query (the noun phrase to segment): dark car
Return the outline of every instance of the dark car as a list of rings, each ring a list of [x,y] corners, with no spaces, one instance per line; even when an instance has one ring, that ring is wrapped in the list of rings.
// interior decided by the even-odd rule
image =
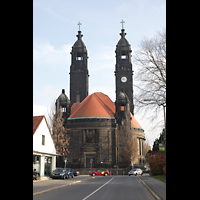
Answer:
[[[72,169],[74,176],[78,176],[79,175],[79,171],[75,170],[76,169]]]
[[[69,177],[73,178],[74,177],[74,173],[72,169],[70,168],[63,168],[67,171],[68,175],[68,178],[71,178]]]
[[[40,174],[33,166],[33,179],[38,180],[38,179],[40,175]]]
[[[67,169],[61,168],[57,168],[57,169],[53,171],[52,178],[52,179],[59,178],[65,179],[68,178],[68,171],[65,170]]]
[[[92,176],[98,175],[102,175],[106,176],[109,175],[109,171],[106,169],[99,169],[95,171],[93,171],[89,174]]]

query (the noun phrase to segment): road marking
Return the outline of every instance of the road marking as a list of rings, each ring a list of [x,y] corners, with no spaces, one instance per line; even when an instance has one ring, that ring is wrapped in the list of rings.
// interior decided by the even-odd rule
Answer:
[[[53,190],[58,189],[63,187],[68,186],[81,182],[91,179],[92,178],[87,178],[89,179],[85,179],[77,181],[70,183],[69,183],[55,187],[41,191],[33,193],[33,197],[34,196],[48,192]],[[94,178],[96,177],[91,177]]]
[[[113,179],[114,179],[114,177],[111,179],[103,185],[97,189],[93,192],[83,199],[81,200],[85,200],[91,196],[103,187],[107,184]]]

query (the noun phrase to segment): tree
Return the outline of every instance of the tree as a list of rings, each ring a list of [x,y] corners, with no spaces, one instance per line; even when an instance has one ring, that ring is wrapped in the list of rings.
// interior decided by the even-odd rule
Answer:
[[[150,168],[150,174],[153,175],[160,175],[165,173],[166,175],[166,151],[157,151],[159,152],[155,152],[147,155],[146,160],[148,164],[148,165]]]
[[[148,142],[147,140],[145,143],[144,141],[144,149],[143,147],[144,151],[144,155],[146,156],[146,155],[150,150],[151,152],[151,147]]]
[[[150,39],[143,39],[140,45],[140,49],[134,52],[134,62],[137,67],[138,71],[136,76],[136,80],[138,83],[134,85],[137,89],[136,88],[137,93],[136,93],[134,98],[135,102],[135,106],[138,110],[143,109],[146,111],[150,109],[154,119],[161,105],[164,109],[165,129],[166,129],[165,109],[166,105],[166,33],[165,28],[162,32],[158,32],[157,35]]]
[[[159,151],[159,144],[161,144],[161,143],[165,145],[165,149],[166,147],[166,141],[165,134],[165,130],[164,128],[161,134],[160,132],[160,137],[154,141],[153,147],[152,151],[157,152],[155,151]]]
[[[123,125],[121,126],[119,126],[119,162],[124,164],[125,165],[130,165],[131,157],[132,155],[132,161],[134,162],[139,157],[138,152],[138,144],[137,139],[133,134],[130,128],[130,117],[127,117],[127,118],[123,120]]]
[[[53,135],[52,136],[55,145],[56,151],[56,153],[61,155],[62,156],[62,160],[67,157],[67,156],[69,152],[69,139],[70,139],[68,135],[67,136],[67,131],[65,127],[64,126],[64,119],[62,118],[63,114],[63,113],[60,108],[59,103],[58,101],[57,104],[57,112],[53,115],[52,126]],[[55,113],[53,112],[52,112],[50,113]],[[51,116],[50,120],[52,118]]]

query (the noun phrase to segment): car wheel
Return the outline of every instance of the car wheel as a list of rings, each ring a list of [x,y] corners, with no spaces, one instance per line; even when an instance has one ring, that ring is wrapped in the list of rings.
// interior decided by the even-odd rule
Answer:
[[[93,173],[92,176],[95,176],[97,174]]]
[[[107,176],[109,174],[105,173],[104,176]]]

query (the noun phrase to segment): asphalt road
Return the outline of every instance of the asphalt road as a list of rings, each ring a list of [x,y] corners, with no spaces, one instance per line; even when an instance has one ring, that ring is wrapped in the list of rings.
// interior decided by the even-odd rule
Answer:
[[[39,192],[49,189],[50,189],[64,185],[68,185],[70,183],[77,181],[82,180],[82,181],[86,179],[92,178],[92,177],[88,175],[89,176],[76,176],[73,178],[62,180],[64,179],[51,179],[47,181],[39,181],[33,182],[33,194]]]
[[[55,200],[53,199],[64,200],[68,199],[71,200],[108,200],[135,200],[154,200],[154,199],[137,177],[133,176],[107,176],[109,177],[100,176],[78,183],[74,185],[67,186],[32,197],[35,200]]]

